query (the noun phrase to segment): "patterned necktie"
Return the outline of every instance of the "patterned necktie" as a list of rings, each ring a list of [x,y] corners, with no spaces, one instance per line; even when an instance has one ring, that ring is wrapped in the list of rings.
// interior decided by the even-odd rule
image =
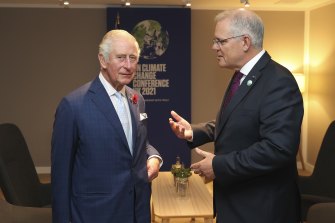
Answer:
[[[236,71],[233,76],[231,85],[227,95],[224,102],[224,107],[226,107],[228,105],[232,98],[235,93],[240,85],[240,82],[241,78],[245,75],[239,71]]]
[[[132,154],[132,141],[131,137],[130,124],[128,114],[124,103],[123,96],[120,92],[116,92],[115,95],[117,99],[117,108],[116,108],[118,116],[122,125],[124,132],[126,136],[130,151]]]

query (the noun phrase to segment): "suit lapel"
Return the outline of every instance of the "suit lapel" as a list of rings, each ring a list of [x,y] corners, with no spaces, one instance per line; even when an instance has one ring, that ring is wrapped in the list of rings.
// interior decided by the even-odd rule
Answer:
[[[91,99],[93,102],[103,114],[110,123],[114,128],[119,135],[123,143],[129,148],[126,137],[124,133],[122,125],[119,119],[115,109],[108,94],[99,79],[100,78],[96,78],[92,83],[92,84],[89,90]]]
[[[241,85],[236,92],[228,105],[224,108],[221,106],[220,112],[217,117],[216,122],[219,125],[216,125],[216,130],[215,139],[218,137],[230,116],[237,106],[247,95],[250,90],[256,86],[257,82],[257,80],[261,77],[262,73],[260,71],[269,61],[271,58],[270,56],[266,51],[263,56],[260,59],[255,65],[243,81]],[[227,91],[226,92],[224,99],[226,97]]]

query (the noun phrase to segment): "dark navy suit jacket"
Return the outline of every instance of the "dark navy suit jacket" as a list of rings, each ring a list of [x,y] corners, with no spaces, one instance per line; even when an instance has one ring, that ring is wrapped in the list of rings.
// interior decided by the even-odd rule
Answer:
[[[52,206],[54,223],[91,223],[95,222],[102,223],[143,223],[150,222],[150,202],[151,186],[148,180],[148,175],[146,166],[147,158],[151,155],[159,155],[155,148],[150,145],[147,139],[146,119],[141,120],[140,114],[145,112],[145,105],[143,97],[127,86],[126,91],[132,120],[133,138],[133,156],[131,155],[127,141],[117,114],[109,97],[98,77],[94,81],[90,82],[71,93],[62,100],[57,108],[52,139],[52,191],[53,199]],[[139,97],[137,104],[129,98],[136,93]]]
[[[302,97],[294,77],[287,69],[273,61],[266,52],[248,74],[230,102],[225,108],[221,108],[216,119],[210,122],[192,126],[194,131],[194,139],[190,146],[195,147],[208,142],[214,141],[216,155],[212,163],[213,169],[216,177],[214,181],[214,200],[218,223],[294,223],[299,222],[300,214],[300,197],[296,181],[297,177],[296,156],[299,147],[300,131],[303,115],[303,104]]]

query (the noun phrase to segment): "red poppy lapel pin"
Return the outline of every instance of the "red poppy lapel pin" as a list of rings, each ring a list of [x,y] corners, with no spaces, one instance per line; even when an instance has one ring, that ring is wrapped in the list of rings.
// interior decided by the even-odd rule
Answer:
[[[133,104],[137,104],[138,102],[138,95],[136,94],[132,94],[134,95],[131,95],[130,99]]]

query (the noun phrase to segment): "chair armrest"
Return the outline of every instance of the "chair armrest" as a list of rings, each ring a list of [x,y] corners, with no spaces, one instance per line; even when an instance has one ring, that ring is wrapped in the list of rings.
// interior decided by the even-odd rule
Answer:
[[[306,201],[314,203],[324,203],[335,202],[335,198],[328,197],[322,196],[313,195],[309,194],[302,194],[301,197],[301,199],[303,202]]]

